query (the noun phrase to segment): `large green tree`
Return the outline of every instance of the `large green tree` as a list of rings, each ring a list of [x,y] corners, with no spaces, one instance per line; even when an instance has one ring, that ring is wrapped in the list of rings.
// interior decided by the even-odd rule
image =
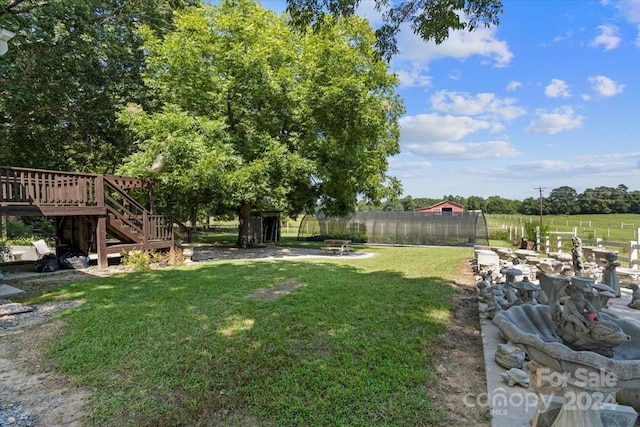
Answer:
[[[333,19],[329,17],[319,31],[306,33],[293,32],[282,17],[249,0],[229,1],[176,14],[174,31],[161,38],[149,29],[141,30],[147,61],[146,81],[165,110],[189,116],[193,122],[223,123],[224,136],[216,138],[205,137],[206,150],[216,150],[217,156],[228,156],[230,160],[211,172],[219,174],[216,197],[224,198],[224,205],[235,210],[240,219],[239,237],[246,235],[250,212],[254,209],[280,209],[292,215],[319,205],[328,215],[343,214],[354,210],[358,195],[374,201],[400,194],[399,182],[386,174],[388,157],[399,152],[399,115],[404,111],[394,88],[398,81],[375,52],[375,35],[366,21],[356,17]],[[137,135],[137,153],[132,156],[125,168],[127,172],[153,177],[159,182],[183,182],[182,187],[158,186],[159,197],[180,192],[185,195],[207,188],[207,183],[193,184],[191,179],[171,180],[163,176],[176,169],[167,153],[170,134],[154,137],[152,131],[142,135],[133,115],[141,115],[144,107],[131,107],[123,111],[123,119]],[[160,113],[152,114],[143,124],[165,128]],[[191,124],[176,133],[200,135],[199,127]],[[197,157],[182,163],[180,169],[200,168]],[[151,162],[160,157],[164,159],[162,167],[152,168]],[[202,151],[203,158],[213,158],[211,154]],[[188,148],[182,156],[192,156]]]
[[[398,52],[397,43],[397,35],[405,24],[411,31],[426,41],[431,40],[439,44],[449,37],[450,31],[466,29],[470,31],[482,26],[498,25],[503,8],[501,0],[403,0],[397,1],[375,0],[375,9],[382,15],[383,23],[376,31],[378,52],[388,60]],[[287,10],[291,16],[293,23],[300,28],[307,29],[309,25],[319,29],[323,25],[327,14],[334,16],[352,16],[363,0],[287,0],[288,6]]]
[[[197,1],[182,0],[0,0],[0,26],[12,31],[17,35],[11,40],[9,52],[0,59],[0,164],[5,165],[70,170],[112,172],[131,148],[123,127],[116,122],[117,113],[129,101],[151,106],[153,101],[144,87],[141,75],[144,63],[144,54],[139,48],[141,40],[135,31],[138,24],[145,23],[161,34],[171,28],[173,11]]]
[[[585,214],[598,214],[621,213],[629,212],[630,208],[629,201],[627,197],[627,187],[622,184],[615,188],[603,186],[587,189],[577,197],[577,203],[580,209],[580,213]]]
[[[568,186],[563,186],[552,190],[546,200],[545,207],[545,213],[556,215],[566,215],[578,213],[579,209],[577,202],[578,195],[576,190]]]

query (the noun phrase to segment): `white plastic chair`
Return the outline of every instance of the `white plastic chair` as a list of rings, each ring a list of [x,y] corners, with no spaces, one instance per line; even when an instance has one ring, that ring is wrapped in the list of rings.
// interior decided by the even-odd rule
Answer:
[[[49,247],[43,239],[31,242],[35,249],[39,259],[43,257],[48,254],[55,254],[55,251]]]

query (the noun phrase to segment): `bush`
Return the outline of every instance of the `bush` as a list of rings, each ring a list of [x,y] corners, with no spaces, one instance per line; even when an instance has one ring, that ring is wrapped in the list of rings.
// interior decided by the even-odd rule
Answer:
[[[159,267],[170,266],[178,266],[184,264],[185,257],[180,249],[175,249],[175,250],[163,253],[155,251],[143,251],[137,250],[131,251],[122,254],[122,264],[130,267],[135,271],[147,271],[151,269],[154,264]]]
[[[49,218],[33,217],[23,217],[25,218],[13,219],[9,219],[6,224],[7,244],[18,245],[30,245],[33,240],[43,239],[47,240],[54,232],[54,226],[52,220]]]
[[[503,229],[494,229],[489,232],[489,239],[492,240],[509,241],[509,230]]]
[[[153,251],[147,251],[133,250],[122,254],[122,264],[131,267],[135,271],[147,271],[151,269],[151,265],[158,262],[162,258],[157,252]]]
[[[526,223],[524,224],[525,232],[529,240],[535,242],[537,239],[537,235],[536,230],[538,227],[538,225],[534,223]],[[549,230],[549,226],[547,225],[541,225],[539,230],[540,234],[540,236],[545,236],[547,235]]]

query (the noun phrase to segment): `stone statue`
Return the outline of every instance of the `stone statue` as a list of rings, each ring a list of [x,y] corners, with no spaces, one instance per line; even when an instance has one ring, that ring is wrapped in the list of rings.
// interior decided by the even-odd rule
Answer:
[[[492,270],[488,270],[480,273],[481,278],[476,285],[478,289],[478,293],[479,299],[486,302],[490,292],[493,293],[492,284]]]
[[[636,283],[632,283],[627,286],[627,287],[633,290],[631,301],[628,305],[631,308],[636,309],[640,309],[640,288]]]
[[[560,322],[558,324],[558,334],[567,345],[577,350],[589,350],[608,357],[613,357],[612,348],[630,339],[616,323],[598,319],[598,314],[592,305],[585,297],[582,290],[577,286],[572,284],[567,286],[566,291],[570,298],[565,302]]]
[[[541,286],[549,298],[549,315],[556,327],[555,333],[560,337],[565,344],[575,350],[586,350],[595,352],[608,357],[613,357],[612,348],[631,339],[617,324],[609,320],[600,319],[600,314],[585,296],[582,286],[571,283],[570,279],[559,275],[543,275],[539,278]],[[564,308],[560,304],[566,294],[570,297],[564,301]],[[577,283],[579,278],[573,278]]]
[[[619,298],[621,295],[619,280],[617,275],[616,268],[620,265],[617,261],[618,256],[616,252],[611,251],[605,253],[605,264],[603,274],[603,282],[607,285],[611,287],[614,291],[615,296]]]
[[[513,305],[519,305],[520,301],[515,288],[514,283],[507,280],[503,286],[504,297],[506,302],[506,306],[503,305],[503,308],[507,308]]]
[[[568,285],[565,292],[569,295],[569,299],[565,301],[562,317],[563,321],[571,323],[577,331],[581,331],[585,333],[589,333],[593,322],[595,321],[597,314],[593,306],[585,297],[582,291],[576,285]]]
[[[524,362],[525,358],[525,354],[523,350],[516,346],[510,343],[505,344],[498,344],[496,352],[494,357],[497,364],[501,366],[506,369],[517,368],[522,369]]]
[[[521,369],[516,368],[512,368],[507,371],[500,374],[504,382],[505,382],[510,386],[519,385],[527,389],[530,385],[530,380],[529,376],[526,372]]]
[[[574,274],[577,275],[583,275],[583,257],[582,240],[578,236],[574,236],[572,239],[573,246],[572,251],[572,259]]]
[[[500,304],[498,303],[496,293],[492,292],[487,295],[486,301],[487,303],[487,316],[489,319],[493,319],[493,318],[502,308]]]

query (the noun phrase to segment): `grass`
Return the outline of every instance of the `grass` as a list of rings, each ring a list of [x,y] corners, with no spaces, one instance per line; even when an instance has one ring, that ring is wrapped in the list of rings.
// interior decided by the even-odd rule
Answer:
[[[95,392],[89,422],[94,425],[167,426],[171,425],[354,426],[386,425],[391,426],[437,425],[443,413],[427,399],[427,389],[434,374],[431,357],[432,349],[446,325],[452,307],[447,299],[454,291],[449,285],[461,261],[473,257],[470,248],[366,248],[379,254],[369,259],[340,258],[275,261],[229,261],[86,280],[68,285],[42,298],[82,299],[86,301],[79,309],[63,314],[68,327],[51,345],[50,354],[64,371]],[[294,284],[291,294],[269,301],[249,297],[259,290],[278,288],[284,284]]]
[[[640,214],[594,214],[592,215],[544,215],[542,219],[544,225],[548,226],[549,231],[571,232],[576,228],[579,237],[586,239],[600,238],[609,241],[626,242],[638,239],[638,229],[640,229]],[[491,230],[499,230],[506,226],[520,226],[525,222],[539,223],[539,217],[535,216],[490,214],[486,214],[487,225],[491,235]]]

